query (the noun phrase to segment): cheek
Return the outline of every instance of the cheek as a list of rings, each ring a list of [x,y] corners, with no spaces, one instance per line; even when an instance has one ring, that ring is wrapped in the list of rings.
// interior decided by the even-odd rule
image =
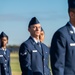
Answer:
[[[4,41],[4,44],[7,44],[7,41]]]
[[[42,36],[42,39],[44,39],[44,36]]]
[[[33,28],[32,32],[35,32],[36,30],[36,28]]]
[[[41,34],[40,38],[43,39],[43,36]]]
[[[34,33],[34,30],[30,30],[30,33]]]
[[[42,36],[42,39],[44,39],[44,36]]]

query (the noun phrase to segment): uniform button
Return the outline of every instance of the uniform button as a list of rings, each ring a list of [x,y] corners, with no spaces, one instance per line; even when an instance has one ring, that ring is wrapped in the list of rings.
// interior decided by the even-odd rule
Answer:
[[[4,68],[5,70],[7,69],[5,68]]]
[[[44,67],[45,67],[45,66],[44,65]]]
[[[7,60],[4,61],[7,62]]]
[[[6,67],[6,64],[5,65]]]
[[[42,59],[45,60],[45,59],[46,58]]]
[[[47,52],[46,51],[46,53],[47,53]]]

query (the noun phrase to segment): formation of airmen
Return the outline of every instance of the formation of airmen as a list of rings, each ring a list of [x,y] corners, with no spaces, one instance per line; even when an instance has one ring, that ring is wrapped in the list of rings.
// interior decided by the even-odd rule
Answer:
[[[69,20],[66,25],[57,30],[54,34],[52,38],[51,45],[51,46],[49,49],[43,42],[45,33],[40,23],[36,17],[31,18],[31,19],[28,25],[28,30],[30,34],[29,38],[21,44],[21,45],[19,49],[19,60],[22,73],[21,75],[51,75],[51,72],[49,66],[49,57],[50,55],[50,59],[51,65],[52,75],[75,75],[75,0],[68,0],[68,8]],[[11,74],[10,59],[10,50],[7,49],[8,37],[3,31],[0,35],[0,75],[13,75]]]

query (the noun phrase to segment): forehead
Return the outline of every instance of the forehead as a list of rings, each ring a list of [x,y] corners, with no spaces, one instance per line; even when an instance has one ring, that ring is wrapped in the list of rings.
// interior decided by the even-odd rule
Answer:
[[[7,39],[7,37],[3,37],[0,39]]]
[[[75,12],[75,8],[71,8],[69,9],[71,12]]]
[[[35,24],[30,27],[41,27],[41,25],[39,24]]]

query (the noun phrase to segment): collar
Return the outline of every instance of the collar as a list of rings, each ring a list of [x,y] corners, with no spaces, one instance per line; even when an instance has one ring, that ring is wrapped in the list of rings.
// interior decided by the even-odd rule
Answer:
[[[35,38],[31,36],[33,40],[37,43],[41,41],[40,40],[36,40]]]
[[[3,51],[6,51],[6,49],[2,48]]]
[[[74,33],[75,33],[75,28],[69,21],[69,23],[72,28]]]

